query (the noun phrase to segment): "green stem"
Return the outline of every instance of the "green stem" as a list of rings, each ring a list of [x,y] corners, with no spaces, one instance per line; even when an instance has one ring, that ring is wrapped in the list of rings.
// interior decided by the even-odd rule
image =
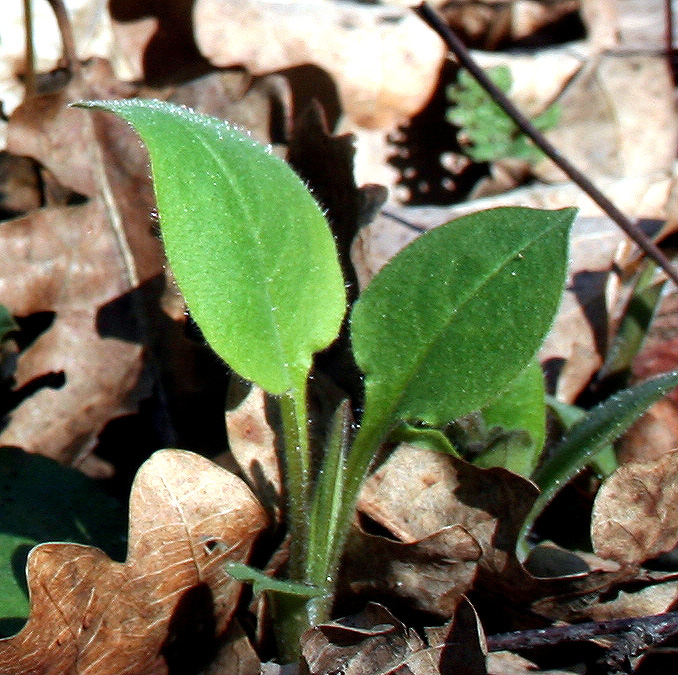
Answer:
[[[312,625],[326,621],[330,616],[336,580],[330,572],[330,560],[342,501],[345,470],[345,458],[351,435],[352,421],[349,401],[344,399],[335,413],[325,451],[321,470],[316,482],[312,508],[306,574],[307,583],[324,590],[323,594],[309,601],[309,618]]]
[[[288,575],[290,579],[301,582],[304,578],[304,567],[308,539],[309,479],[309,458],[305,379],[304,386],[280,397],[280,407],[285,450],[284,454],[286,461],[286,476],[288,533],[290,541],[290,552],[288,566]]]
[[[354,440],[343,471],[343,479],[332,499],[330,514],[334,523],[325,529],[321,541],[314,541],[311,547],[314,557],[309,563],[309,570],[312,576],[308,581],[317,585],[324,585],[329,591],[322,597],[311,599],[309,610],[317,617],[329,611],[331,599],[337,580],[337,576],[342,554],[352,526],[359,492],[376,452],[392,425],[387,419],[376,420],[376,423],[370,423],[370,419],[366,417]]]

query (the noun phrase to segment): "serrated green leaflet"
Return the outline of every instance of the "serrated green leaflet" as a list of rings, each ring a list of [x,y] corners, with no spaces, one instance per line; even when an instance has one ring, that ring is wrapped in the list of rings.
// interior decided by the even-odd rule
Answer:
[[[130,122],[141,136],[150,154],[162,234],[169,262],[193,316],[213,349],[238,373],[274,395],[299,389],[310,367],[313,353],[326,347],[336,337],[345,311],[345,291],[334,244],[326,219],[304,185],[288,165],[229,124],[173,105],[154,100],[90,101],[84,106],[112,111]]]
[[[479,408],[509,384],[523,370],[540,345],[552,321],[562,292],[567,262],[568,233],[576,210],[542,211],[520,208],[500,208],[460,218],[424,235],[401,252],[379,273],[354,306],[350,323],[356,361],[365,374],[366,398],[363,427],[391,425],[401,419],[418,419],[437,426]]]

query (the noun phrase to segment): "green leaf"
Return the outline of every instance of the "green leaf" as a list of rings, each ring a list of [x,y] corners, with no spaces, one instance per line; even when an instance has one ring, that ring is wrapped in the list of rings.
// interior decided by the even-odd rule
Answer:
[[[277,579],[270,577],[261,571],[239,562],[227,562],[225,566],[228,574],[239,581],[251,583],[253,587],[253,593],[257,594],[261,592],[268,591],[280,593],[306,598],[315,597],[322,594],[323,590],[314,586],[308,584]]]
[[[357,301],[351,316],[351,331],[356,361],[365,374],[366,399],[362,427],[391,428],[397,421],[417,419],[436,427],[481,407],[519,375],[538,349],[553,319],[563,287],[567,262],[568,234],[576,210],[542,211],[523,208],[500,208],[465,216],[431,231],[416,240],[385,266]]]
[[[490,451],[483,453],[474,463],[483,467],[500,466],[528,477],[534,469],[544,444],[546,415],[545,395],[542,371],[538,360],[534,357],[528,365],[499,397],[486,406],[481,412],[486,428],[491,431],[495,427],[506,435],[506,443],[495,443]],[[510,433],[521,431],[527,432],[528,438],[526,443],[518,442]]]
[[[643,344],[653,317],[658,306],[665,283],[664,279],[656,279],[657,264],[650,260],[646,260],[636,278],[631,296],[626,306],[620,323],[608,349],[604,363],[597,376],[599,382],[606,380],[608,384],[617,385],[617,389],[627,385],[633,361],[639,352]]]
[[[145,142],[150,154],[162,234],[169,262],[194,318],[211,346],[237,373],[275,395],[299,389],[310,367],[313,354],[329,345],[337,335],[345,309],[345,293],[334,242],[324,216],[302,182],[286,163],[228,123],[163,102],[131,99],[116,101],[92,101],[80,105],[114,112],[132,124]]]
[[[389,442],[394,443],[407,443],[415,446],[461,458],[461,456],[447,436],[440,430],[435,428],[411,424],[406,422],[401,422],[389,436]]]
[[[7,335],[12,332],[18,330],[18,326],[14,320],[12,315],[6,307],[0,304],[0,342],[6,339]]]
[[[533,474],[532,479],[542,491],[535,503],[522,529],[519,540],[525,554],[523,539],[539,514],[561,488],[589,463],[595,455],[620,436],[655,402],[678,386],[678,370],[674,370],[624,390],[610,397],[594,408],[571,427],[562,441],[552,452],[550,456]]]

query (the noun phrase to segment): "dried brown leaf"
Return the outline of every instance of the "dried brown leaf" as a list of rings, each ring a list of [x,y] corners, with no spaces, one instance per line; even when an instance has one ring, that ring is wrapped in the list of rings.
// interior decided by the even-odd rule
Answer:
[[[678,452],[672,452],[653,462],[638,462],[628,463],[618,468],[605,482],[599,491],[594,504],[591,533],[595,551],[599,556],[630,565],[637,565],[675,547],[678,542]]]
[[[9,127],[9,147],[12,152],[33,157],[50,170],[60,183],[88,199],[82,205],[45,208],[4,224],[0,233],[0,249],[5,262],[0,277],[2,300],[15,315],[26,316],[36,312],[55,312],[53,324],[20,356],[15,375],[17,389],[50,373],[63,373],[65,383],[58,389],[43,387],[24,399],[12,413],[9,424],[0,435],[0,444],[19,446],[30,452],[38,452],[68,464],[78,464],[92,475],[108,474],[110,467],[88,455],[101,429],[112,418],[135,409],[135,390],[142,368],[142,341],[148,328],[143,299],[143,285],[162,273],[164,260],[159,240],[152,236],[153,198],[145,153],[131,130],[119,120],[67,107],[70,102],[89,97],[104,97],[130,92],[117,88],[106,65],[96,60],[83,73],[86,81],[76,80],[60,93],[31,98],[14,112]]]
[[[472,536],[460,526],[450,526],[418,541],[405,543],[355,530],[349,540],[344,558],[341,583],[353,594],[362,595],[372,598],[389,598],[396,596],[407,599],[409,605],[418,610],[448,617],[452,615],[461,596],[470,589],[475,579],[481,548]]]
[[[311,675],[327,675],[338,672],[348,675],[361,675],[368,673],[375,675],[439,675],[443,673],[454,673],[458,675],[484,675],[484,655],[481,648],[484,639],[475,612],[469,603],[464,601],[458,621],[453,622],[450,641],[446,644],[427,645],[413,630],[407,628],[380,605],[370,604],[361,614],[345,620],[317,626],[306,632],[302,638],[302,657]]]
[[[355,122],[368,127],[387,127],[417,112],[425,105],[435,86],[444,57],[443,44],[413,13],[403,8],[355,3],[331,3],[315,0],[291,3],[283,3],[261,0],[245,4],[232,0],[197,0],[193,12],[196,41],[201,52],[212,64],[220,67],[242,65],[255,75],[311,63],[327,71],[336,83],[344,110]]]
[[[359,499],[358,508],[406,543],[416,541],[455,524],[463,528],[480,546],[482,554],[479,564],[489,571],[500,573],[514,556],[515,547],[519,530],[537,494],[537,489],[530,481],[501,468],[482,469],[447,455],[406,445],[400,445],[379,470],[368,479]]]
[[[201,657],[200,651],[224,631],[234,611],[242,585],[228,576],[224,568],[225,560],[246,561],[254,540],[267,523],[264,512],[243,481],[196,454],[175,450],[164,450],[156,452],[139,470],[131,494],[128,558],[124,564],[112,561],[101,551],[92,547],[70,544],[42,544],[31,551],[27,570],[32,609],[28,623],[17,635],[0,641],[0,670],[7,675],[88,675],[163,675],[187,660],[193,663]]]
[[[232,378],[229,389],[229,401],[226,413],[226,421],[230,451],[247,481],[266,509],[273,514],[276,521],[281,520],[282,502],[282,480],[276,444],[276,434],[269,421],[270,408],[267,404],[268,397],[262,389],[236,378]]]

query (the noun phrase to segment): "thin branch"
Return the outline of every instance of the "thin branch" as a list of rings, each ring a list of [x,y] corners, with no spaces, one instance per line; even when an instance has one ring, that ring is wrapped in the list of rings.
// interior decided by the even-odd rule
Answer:
[[[63,55],[68,71],[73,75],[78,75],[80,68],[77,56],[71,22],[63,0],[48,0],[56,19],[62,41]]]
[[[25,52],[26,64],[25,83],[26,99],[36,94],[35,60],[35,53],[33,35],[34,26],[32,8],[32,0],[23,0],[25,39]]]
[[[435,11],[425,1],[413,9],[443,40],[462,66],[472,75],[491,97],[511,118],[522,132],[528,137],[624,231],[649,257],[659,265],[678,286],[678,273],[663,253],[643,231],[623,213],[578,169],[565,157],[557,149],[551,142],[546,139],[489,78],[480,66],[476,63],[463,43]]]
[[[487,647],[490,652],[507,650],[512,651],[528,649],[545,646],[550,646],[561,643],[590,640],[598,636],[622,636],[631,632],[642,631],[648,637],[648,641],[655,644],[673,635],[678,633],[678,612],[673,611],[664,614],[626,619],[619,619],[551,627],[540,629],[520,631],[493,635],[487,637]]]

